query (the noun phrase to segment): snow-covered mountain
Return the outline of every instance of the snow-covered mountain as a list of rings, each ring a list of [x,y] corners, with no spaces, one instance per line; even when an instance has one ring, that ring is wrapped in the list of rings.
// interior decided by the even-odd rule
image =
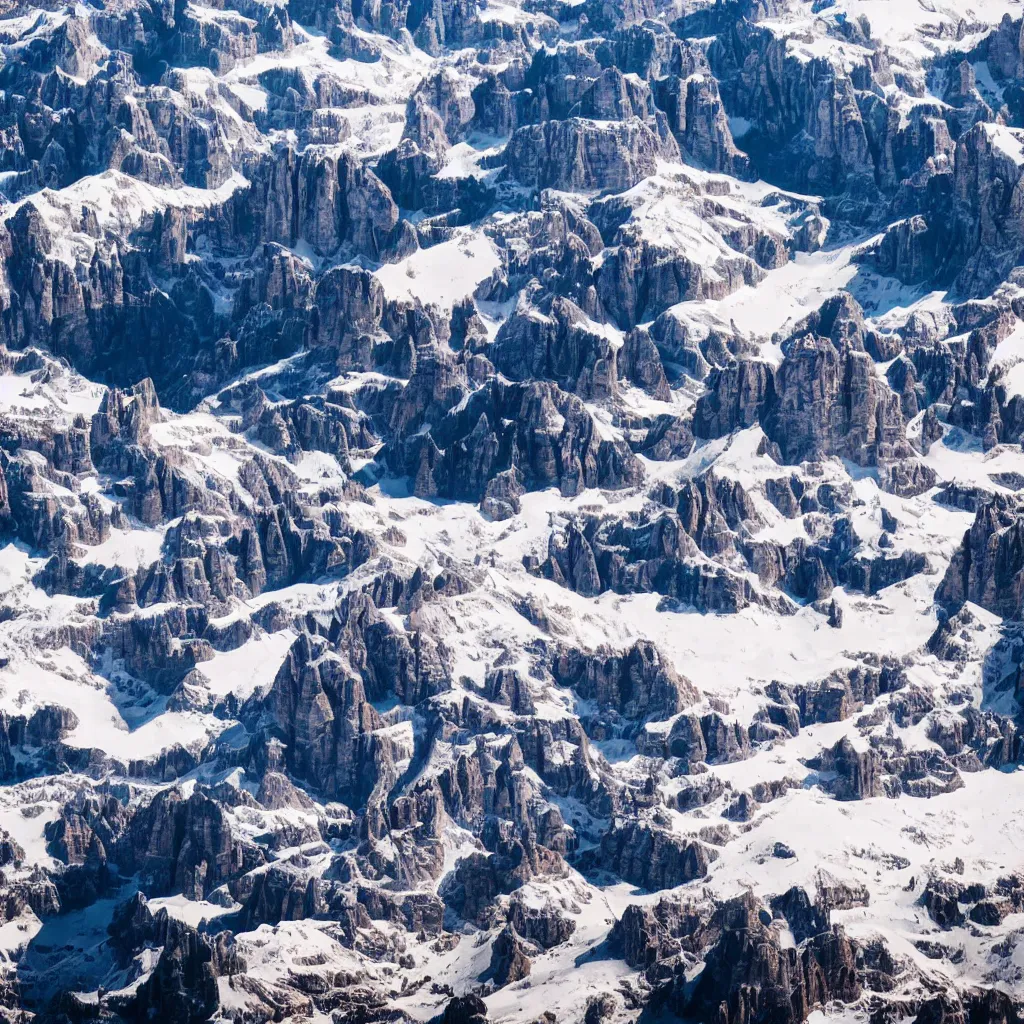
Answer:
[[[1024,1016],[1024,683],[1024,4],[1019,0],[118,0],[34,7],[7,1],[0,22],[0,1015],[9,1022],[277,1022],[499,1024],[804,1024],[1018,1024]]]

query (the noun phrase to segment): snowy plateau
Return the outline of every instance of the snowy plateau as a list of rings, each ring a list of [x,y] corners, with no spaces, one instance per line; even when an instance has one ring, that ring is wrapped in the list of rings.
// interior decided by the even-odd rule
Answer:
[[[1022,1024],[1024,1002],[1024,0],[12,0],[0,0],[0,1024],[658,1024]]]

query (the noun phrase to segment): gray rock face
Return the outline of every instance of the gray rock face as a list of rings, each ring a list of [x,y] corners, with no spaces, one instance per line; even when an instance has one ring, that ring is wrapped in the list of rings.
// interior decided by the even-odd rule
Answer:
[[[734,117],[739,115],[752,125],[752,130],[739,140],[758,166],[804,192],[839,191],[854,179],[874,180],[877,168],[853,81],[823,58],[804,59],[787,51],[786,41],[757,25],[740,18],[727,41],[717,41],[709,53],[712,69],[722,83],[726,107]]]
[[[748,897],[739,897],[726,908],[722,936],[708,955],[704,972],[694,989],[688,992],[681,976],[668,992],[668,1001],[678,1012],[693,1015],[718,1014],[720,1019],[730,1021],[765,1020],[801,1021],[814,1008],[836,998],[847,1003],[860,997],[860,985],[857,975],[858,946],[838,928],[820,933],[794,949],[781,949],[778,938],[766,927],[759,910]]]
[[[774,378],[775,400],[764,419],[765,433],[778,444],[786,462],[794,462],[841,454],[861,464],[871,464],[909,452],[899,400],[874,372],[873,362],[864,348],[863,314],[850,299],[834,299],[797,329],[784,349],[784,358]]]
[[[143,943],[161,949],[155,967],[130,996],[112,996],[113,1009],[128,1019],[142,1019],[156,1012],[179,1024],[198,1024],[214,1012],[219,1000],[212,944],[206,936],[201,935],[193,928],[169,916],[164,909],[153,915],[142,896],[138,896],[120,908],[111,928],[113,940],[128,951]]]
[[[1010,254],[1020,243],[1019,193],[1022,169],[1017,153],[1022,141],[1011,129],[979,123],[959,140],[953,180],[953,195],[957,212],[954,238],[962,268],[958,277],[966,287],[979,288],[986,279],[990,282],[1007,269],[1007,259],[1015,259]]]
[[[512,925],[508,924],[499,934],[492,946],[491,964],[488,972],[495,985],[499,987],[521,980],[531,973],[531,963],[527,953],[528,948],[519,937]]]
[[[892,276],[907,284],[916,284],[930,281],[941,275],[943,267],[939,232],[931,229],[925,217],[916,215],[891,225],[886,231],[876,255],[877,264],[881,272]]]
[[[260,241],[276,242],[292,247],[302,240],[319,254],[334,253],[346,242],[357,251],[375,259],[395,243],[394,230],[398,224],[398,211],[388,190],[375,175],[347,154],[338,154],[319,147],[309,147],[300,156],[291,148],[278,148],[259,169],[260,174],[250,189],[241,194],[236,202],[245,203]]]
[[[609,831],[602,840],[600,848],[593,860],[594,867],[615,873],[627,881],[644,889],[655,890],[672,888],[706,876],[710,862],[717,858],[715,851],[698,842],[683,839],[657,826],[631,823]]]
[[[387,750],[378,750],[378,742],[373,735],[382,723],[368,700],[362,679],[351,670],[345,660],[333,653],[325,640],[304,635],[295,642],[267,697],[267,712],[275,730],[281,732],[288,754],[290,771],[333,797],[344,797],[360,805],[373,788],[375,756],[387,756]]]
[[[524,842],[507,834],[499,837],[493,855],[473,854],[460,860],[452,874],[448,878],[442,892],[446,905],[464,919],[484,927],[494,916],[493,899],[500,893],[513,892],[535,875],[557,871],[560,859],[548,849],[537,845],[528,839]]]
[[[549,121],[520,128],[512,136],[503,155],[508,175],[521,184],[541,188],[555,188],[570,191],[607,189],[626,190],[654,172],[662,147],[655,133],[638,118],[617,122],[592,120],[578,117],[563,121]]]
[[[574,919],[559,912],[557,908],[531,906],[524,900],[514,894],[510,903],[508,918],[517,935],[544,950],[551,949],[569,940],[575,931],[576,923]]]
[[[757,424],[776,403],[775,376],[770,365],[757,360],[741,359],[721,369],[713,370],[707,381],[707,392],[699,399],[694,414],[693,428],[698,437],[716,438]]]
[[[487,354],[497,370],[512,380],[553,379],[561,387],[586,399],[605,397],[615,390],[618,378],[617,352],[607,335],[599,333],[591,327],[585,314],[568,299],[554,298],[547,314],[542,310],[523,310],[504,322]]]
[[[152,892],[182,891],[194,898],[202,898],[220,884],[246,872],[263,861],[262,851],[233,835],[230,824],[218,802],[209,795],[197,791],[186,800],[179,791],[170,790],[159,796],[145,809],[133,818],[128,830],[114,850],[119,866],[131,872],[137,870],[146,877]]]
[[[763,272],[755,261],[742,255],[719,257],[710,268],[686,256],[670,256],[659,246],[650,242],[631,238],[628,223],[623,230],[622,244],[608,256],[599,269],[596,284],[603,305],[620,326],[627,328],[651,319],[677,303],[705,299],[720,299],[746,285],[754,285],[763,278]]]
[[[893,493],[911,495],[928,490],[935,482],[934,474],[915,460],[906,438],[903,404],[910,400],[916,414],[916,395],[910,383],[903,382],[911,397],[901,400],[877,374],[868,348],[878,348],[878,337],[866,327],[862,310],[849,296],[832,299],[800,324],[783,345],[783,360],[777,368],[759,360],[741,358],[713,371],[695,409],[693,427],[698,437],[717,438],[760,423],[786,463],[796,463],[838,455],[863,465],[880,465],[883,487]]]
[[[792,708],[797,717],[795,724],[799,726],[844,720],[867,705],[873,703],[882,695],[902,689],[907,683],[906,673],[897,662],[892,661],[878,666],[867,664],[848,669],[835,671],[823,680],[810,684],[789,687],[774,681],[766,691],[769,697],[783,708]]]
[[[881,759],[874,749],[858,750],[849,739],[843,738],[831,749],[824,751],[820,759],[821,769],[835,775],[829,787],[838,800],[859,800],[885,795]]]
[[[1024,568],[1020,558],[1020,533],[1022,521],[1017,502],[1012,498],[998,495],[978,508],[974,522],[964,536],[936,593],[936,599],[954,607],[968,600],[1005,617],[1020,618],[1022,604],[1021,573]]]
[[[626,444],[601,437],[594,420],[580,400],[547,383],[507,384],[495,379],[471,395],[465,405],[451,411],[428,436],[414,439],[409,445],[415,492],[423,497],[456,497],[505,503],[512,513],[518,506],[518,494],[526,487],[557,486],[563,494],[572,495],[592,486],[617,489],[639,482],[641,475],[639,464]]]
[[[559,685],[572,687],[582,699],[595,702],[601,711],[642,724],[645,720],[663,720],[671,717],[698,699],[698,694],[690,681],[678,675],[666,657],[650,642],[635,643],[623,656],[600,651],[593,655],[585,655],[575,650],[562,651],[552,664],[552,674]]]
[[[702,948],[709,934],[707,908],[668,897],[662,897],[652,906],[629,905],[613,928],[611,942],[617,951],[621,950],[624,960],[632,967],[646,969],[678,952],[691,952]]]
[[[727,115],[714,77],[698,65],[698,69],[685,78],[672,76],[659,80],[659,100],[666,113],[669,125],[685,158],[696,165],[742,178],[749,174],[749,159],[735,144]]]

